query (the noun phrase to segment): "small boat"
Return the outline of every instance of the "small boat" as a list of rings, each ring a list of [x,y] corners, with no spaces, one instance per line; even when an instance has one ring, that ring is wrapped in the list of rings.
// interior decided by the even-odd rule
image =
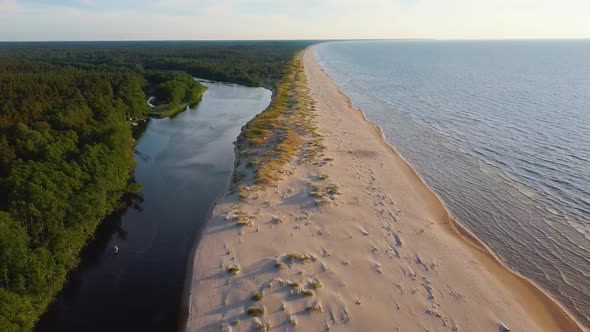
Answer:
[[[114,253],[117,254],[119,250],[118,246],[116,244],[114,247]]]

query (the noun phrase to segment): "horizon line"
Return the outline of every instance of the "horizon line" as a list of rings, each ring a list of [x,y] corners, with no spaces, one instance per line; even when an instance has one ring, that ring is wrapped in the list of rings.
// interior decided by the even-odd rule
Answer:
[[[0,43],[55,43],[96,42],[276,42],[295,41],[318,42],[353,41],[590,41],[590,37],[574,38],[571,38],[339,38],[329,39],[325,38],[319,39],[108,39],[84,40],[85,39],[60,40],[0,40]]]

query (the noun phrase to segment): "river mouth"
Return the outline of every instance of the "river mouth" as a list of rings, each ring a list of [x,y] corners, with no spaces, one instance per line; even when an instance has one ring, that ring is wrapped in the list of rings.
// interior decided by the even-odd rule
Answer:
[[[199,104],[171,119],[151,119],[136,147],[136,162],[135,179],[143,185],[140,202],[106,219],[98,228],[94,238],[83,251],[78,268],[70,273],[68,282],[36,326],[36,331],[175,331],[177,327],[187,262],[197,235],[205,225],[211,208],[230,180],[234,164],[234,142],[245,124],[269,105],[272,93],[267,89],[204,81],[208,88]],[[115,255],[115,245],[119,249]]]

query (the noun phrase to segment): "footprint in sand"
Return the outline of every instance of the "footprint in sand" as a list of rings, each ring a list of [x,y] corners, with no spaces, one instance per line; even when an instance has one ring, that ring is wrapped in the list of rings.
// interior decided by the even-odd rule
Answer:
[[[405,273],[407,277],[408,275],[411,279],[416,280],[416,274],[412,269],[410,266],[406,266],[406,268],[404,270],[404,275]]]
[[[397,248],[398,247],[402,247],[403,244],[400,236],[396,233],[393,233]]]
[[[429,267],[427,265],[422,259],[419,255],[416,255],[416,264],[421,265],[427,273],[429,271]]]
[[[429,279],[425,277],[423,277],[423,282],[422,284],[429,296],[428,298],[429,300],[433,300],[434,299],[433,290],[431,283]]]
[[[406,291],[405,290],[405,289],[402,284],[399,283],[397,284],[396,285],[401,295],[404,295]]]

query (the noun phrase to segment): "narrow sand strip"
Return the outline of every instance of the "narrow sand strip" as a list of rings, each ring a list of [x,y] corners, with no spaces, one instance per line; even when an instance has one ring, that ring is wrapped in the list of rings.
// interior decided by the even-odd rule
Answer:
[[[515,331],[583,331],[560,306],[532,284],[505,268],[469,233],[455,226],[443,205],[402,158],[383,139],[380,130],[355,109],[313,59],[313,52],[308,50],[304,55],[305,73],[315,107],[311,107],[314,122],[322,139],[318,145],[325,147],[312,162],[303,162],[298,158],[287,165],[278,186],[261,189],[248,200],[230,193],[218,201],[195,254],[189,301],[188,331],[220,330],[241,331],[262,330],[341,331],[501,331],[505,328]],[[310,143],[311,138],[304,138],[304,144]]]

